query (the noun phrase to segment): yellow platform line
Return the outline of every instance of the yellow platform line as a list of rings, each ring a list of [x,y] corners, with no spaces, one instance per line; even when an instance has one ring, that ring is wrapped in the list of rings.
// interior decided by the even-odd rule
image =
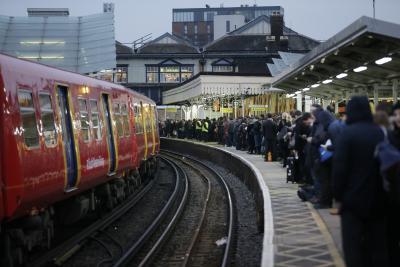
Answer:
[[[321,232],[326,241],[327,246],[330,253],[332,257],[334,262],[333,262],[336,267],[344,267],[346,266],[342,257],[333,239],[331,234],[328,229],[325,223],[319,214],[314,208],[311,203],[308,202],[306,203],[311,212],[313,218]]]

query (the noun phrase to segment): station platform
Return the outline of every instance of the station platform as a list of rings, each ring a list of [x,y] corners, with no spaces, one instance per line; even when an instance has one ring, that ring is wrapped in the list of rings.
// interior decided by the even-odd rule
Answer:
[[[264,249],[269,251],[263,251],[263,266],[296,267],[316,267],[345,266],[342,255],[340,225],[340,217],[336,215],[331,215],[328,209],[316,210],[309,202],[302,202],[297,195],[298,184],[286,183],[286,170],[279,162],[265,162],[262,156],[249,154],[245,151],[239,151],[232,147],[226,147],[213,143],[205,143],[193,141],[187,141],[214,147],[235,155],[243,160],[259,171],[268,189],[266,200],[270,201],[270,205],[267,205],[264,212],[272,217],[272,227],[266,222],[265,229],[271,229],[271,231],[266,230],[264,234],[270,237],[264,237],[271,242],[270,247],[266,247],[264,242]]]

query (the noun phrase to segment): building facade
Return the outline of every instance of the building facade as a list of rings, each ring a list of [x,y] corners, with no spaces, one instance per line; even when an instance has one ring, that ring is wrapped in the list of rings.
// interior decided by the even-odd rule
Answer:
[[[86,16],[76,17],[69,16],[69,10],[64,8],[52,9],[54,8],[36,8],[28,9],[28,17],[16,17],[0,15],[0,52],[20,58],[39,62],[48,65],[84,74],[89,73],[96,72],[107,69],[114,69],[116,66],[116,55],[113,4],[104,4],[104,13]]]
[[[268,63],[272,64],[274,58],[281,58],[279,52],[305,54],[320,43],[319,42],[299,34],[284,26],[282,15],[276,15],[272,17],[261,16],[214,41],[200,49],[181,37],[167,33],[146,44],[138,49],[132,49],[117,42],[117,70],[125,80],[121,83],[132,89],[150,97],[160,105],[162,101],[162,92],[191,81],[201,74],[214,74],[241,76],[257,76],[270,77],[271,73],[267,67]]]
[[[201,47],[213,41],[221,36],[220,29],[226,29],[225,33],[235,30],[234,25],[241,26],[237,21],[241,20],[236,17],[231,19],[220,19],[216,20],[216,17],[221,16],[230,16],[239,15],[244,18],[244,23],[247,23],[260,16],[283,15],[285,10],[279,6],[253,6],[243,5],[239,7],[222,7],[212,8],[208,6],[205,8],[197,8],[173,9],[172,30],[173,34],[190,41],[193,45]],[[214,35],[216,31],[218,35]]]

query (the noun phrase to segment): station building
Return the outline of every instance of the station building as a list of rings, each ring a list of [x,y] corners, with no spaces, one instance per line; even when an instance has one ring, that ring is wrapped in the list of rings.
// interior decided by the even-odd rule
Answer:
[[[85,16],[71,17],[68,8],[28,8],[26,17],[17,17],[0,15],[0,52],[20,58],[39,62],[48,65],[83,74],[103,72],[110,70],[112,80],[112,70],[116,68],[116,55],[115,38],[114,15],[114,4],[104,4],[103,8],[103,13]]]
[[[186,94],[174,94],[173,98],[170,90],[180,90],[178,87],[201,83],[204,88],[211,92],[215,89],[229,96],[244,94],[255,95],[265,91],[264,83],[271,74],[266,64],[272,64],[274,59],[281,59],[280,54],[284,53],[288,57],[304,54],[313,49],[319,42],[296,32],[286,27],[282,15],[267,16],[263,15],[236,29],[226,34],[201,48],[195,46],[189,41],[179,36],[167,33],[136,49],[125,46],[117,43],[117,69],[123,68],[127,81],[124,85],[150,97],[159,104],[184,104],[188,106],[210,96],[201,90],[197,91],[190,97]],[[221,104],[208,102],[208,106],[217,106],[219,111]],[[236,88],[240,85],[241,89]]]

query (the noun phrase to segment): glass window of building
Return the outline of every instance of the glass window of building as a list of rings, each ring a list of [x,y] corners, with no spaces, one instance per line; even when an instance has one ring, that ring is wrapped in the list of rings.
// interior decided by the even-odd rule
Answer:
[[[216,11],[213,11],[209,12],[204,12],[204,21],[214,21],[214,16],[218,14],[217,13]]]
[[[80,116],[81,131],[82,137],[84,142],[89,142],[90,140],[90,135],[89,116],[87,106],[87,100],[85,99],[78,99],[79,108]]]
[[[34,106],[32,95],[32,92],[24,90],[19,90],[18,94],[18,98],[20,110],[20,114],[22,123],[22,128],[21,130],[23,134],[25,144],[28,148],[37,147],[39,146],[39,137],[37,129],[37,125]]]
[[[149,83],[159,83],[159,70],[158,66],[154,66],[149,65],[151,66],[146,66],[146,82]]]
[[[209,24],[207,24],[207,33],[210,34],[211,32],[211,25]]]
[[[193,22],[194,20],[194,12],[177,12],[173,13],[173,22]]]
[[[183,82],[187,80],[188,80],[193,77],[194,68],[191,64],[191,66],[187,66],[183,65],[181,68],[181,82]]]
[[[92,127],[93,135],[95,140],[101,140],[102,138],[101,126],[100,121],[98,108],[97,101],[95,100],[90,100],[91,117],[92,121]]]
[[[226,31],[227,33],[230,32],[230,22],[228,19],[226,22]]]
[[[212,66],[212,71],[215,72],[233,72],[234,70],[233,66],[231,65],[214,65],[216,66]]]
[[[53,109],[50,95],[47,93],[40,93],[39,96],[40,105],[41,113],[42,131],[45,141],[46,146],[51,147],[56,145],[57,143],[57,133],[56,133],[54,117]]]
[[[114,82],[117,83],[127,83],[128,81],[128,66],[117,66],[116,70],[114,74]]]
[[[194,25],[194,33],[197,34],[198,34],[198,25]]]
[[[184,34],[187,35],[188,33],[188,26],[186,25],[184,25]]]
[[[177,64],[176,66],[161,66],[160,69],[160,83],[179,83],[180,81],[180,68]]]

